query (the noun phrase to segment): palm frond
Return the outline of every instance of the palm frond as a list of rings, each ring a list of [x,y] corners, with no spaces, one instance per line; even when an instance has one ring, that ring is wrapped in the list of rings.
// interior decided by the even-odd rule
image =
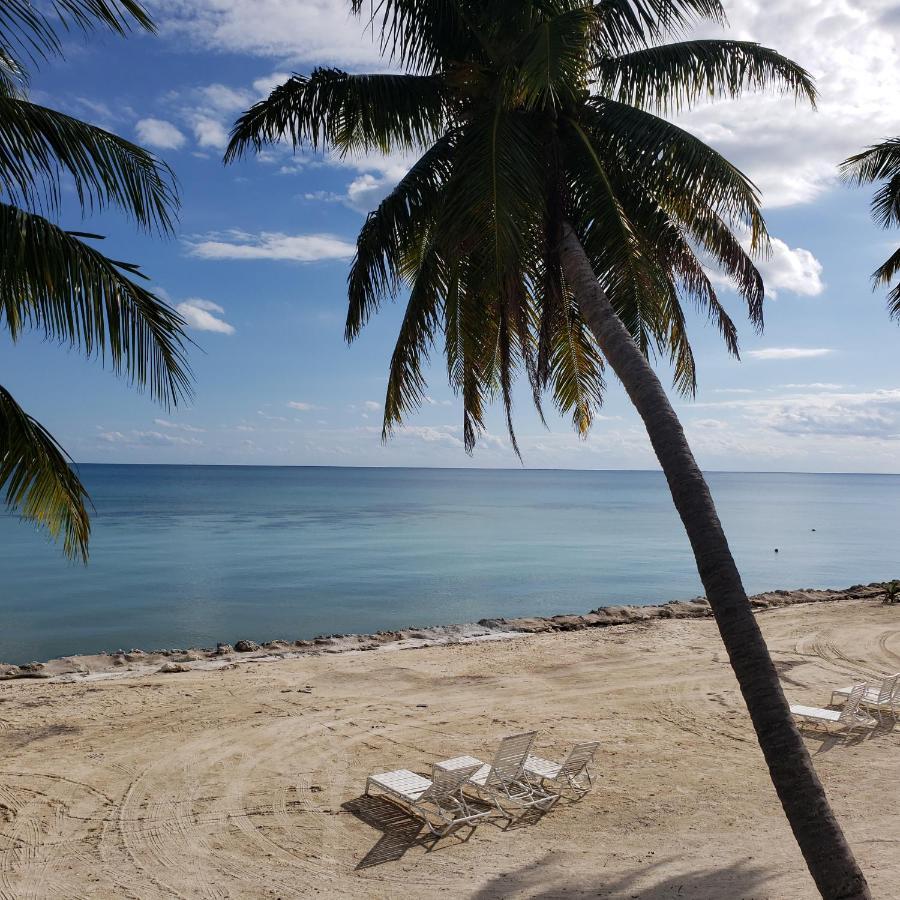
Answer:
[[[391,360],[385,400],[382,437],[386,441],[395,426],[400,424],[406,414],[419,408],[425,397],[426,382],[421,368],[427,361],[443,312],[443,296],[447,293],[443,263],[435,249],[426,238],[418,259],[405,313]]]
[[[46,338],[63,342],[87,354],[109,359],[113,372],[127,376],[135,385],[148,388],[153,397],[169,406],[190,395],[190,372],[185,356],[185,322],[176,311],[128,276],[142,277],[136,266],[109,259],[89,245],[40,216],[0,202],[0,326],[5,325],[14,341],[26,327],[42,330]]]
[[[805,99],[815,106],[816,92],[812,77],[805,69],[773,50],[752,42],[724,40],[694,40],[643,48],[621,55],[602,58],[593,69],[600,94],[623,103],[654,111],[675,112],[692,105],[701,98],[738,97],[745,91],[774,87],[799,99]]]
[[[348,276],[349,303],[344,337],[349,342],[354,340],[371,315],[377,311],[383,298],[395,296],[401,284],[404,252],[415,241],[419,239],[426,224],[437,216],[442,187],[449,173],[456,137],[452,130],[442,137],[418,159],[391,192],[367,218],[357,238],[357,248]]]
[[[55,211],[59,206],[61,170],[71,176],[82,209],[101,208],[113,204],[125,211],[142,227],[171,233],[178,204],[177,190],[171,169],[150,153],[120,137],[95,126],[23,99],[0,96],[0,178],[10,201],[40,210]]]
[[[0,48],[13,58],[35,63],[62,54],[62,36],[74,28],[86,31],[99,27],[106,28],[122,36],[135,28],[155,32],[155,26],[141,3],[136,0],[49,0],[38,5],[31,0],[4,0],[0,5]]]
[[[7,390],[0,386],[0,488],[4,491],[6,505],[26,519],[46,528],[53,539],[62,535],[65,555],[86,560],[90,526],[86,505],[90,502],[87,493],[60,446],[44,427],[21,408]]]
[[[876,287],[880,285],[888,285],[896,276],[900,275],[900,247],[874,272],[873,277]],[[891,317],[900,321],[900,282],[888,293],[888,306]]]
[[[603,157],[614,158],[624,156],[635,171],[640,171],[642,183],[664,206],[673,208],[682,217],[686,217],[692,204],[699,200],[721,216],[744,227],[749,232],[752,252],[765,251],[768,237],[759,205],[760,199],[756,187],[743,173],[721,155],[690,133],[653,114],[607,98],[596,97],[587,103],[580,112],[582,124]]]
[[[589,7],[581,6],[539,21],[517,49],[513,92],[517,100],[527,109],[556,106],[573,101],[585,85],[585,76],[589,59],[587,37],[595,21],[594,13]]]
[[[845,180],[855,184],[861,185],[884,180],[885,184],[876,192],[872,204],[873,217],[884,227],[900,223],[900,138],[893,138],[872,146],[842,162],[840,168],[841,175]]]
[[[598,41],[605,55],[613,55],[637,48],[645,47],[666,37],[683,33],[691,26],[700,21],[710,21],[716,24],[725,24],[726,18],[724,8],[720,0],[601,0],[593,6],[598,18]]]
[[[296,74],[272,91],[269,97],[254,105],[235,122],[225,157],[226,164],[240,157],[250,149],[260,150],[264,145],[290,139],[294,149],[307,148],[318,151],[330,146],[343,154],[354,152],[409,150],[429,145],[441,137],[447,120],[443,84],[438,77],[411,75],[353,75],[336,69],[318,68],[308,76]]]
[[[565,303],[551,332],[550,365],[549,381],[552,387],[554,403],[560,414],[571,416],[576,433],[580,436],[585,437],[592,426],[596,413],[602,405],[604,386],[603,370],[604,364],[592,335],[581,317],[574,297],[566,291]]]
[[[370,30],[377,33],[377,40],[382,53],[388,60],[409,70],[420,73],[439,71],[448,60],[458,60],[472,55],[473,50],[484,45],[484,37],[478,33],[473,21],[478,15],[478,5],[462,0],[351,0],[351,10],[355,15],[363,16]]]

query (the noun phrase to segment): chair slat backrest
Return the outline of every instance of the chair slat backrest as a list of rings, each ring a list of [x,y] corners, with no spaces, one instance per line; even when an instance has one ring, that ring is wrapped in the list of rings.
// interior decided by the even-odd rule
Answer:
[[[900,673],[891,676],[887,676],[882,680],[878,695],[877,701],[878,705],[889,704],[897,689],[897,686],[900,681]]]
[[[839,721],[855,718],[861,702],[865,694],[868,685],[865,683],[860,683],[853,686],[841,711]]]
[[[491,784],[507,783],[518,778],[521,774],[524,763],[536,735],[536,731],[532,731],[509,736],[503,739],[494,757],[486,783]]]
[[[434,801],[440,801],[456,793],[480,767],[479,765],[470,766],[456,769],[445,769],[437,764],[433,764],[432,771],[432,783],[422,796],[419,801],[427,799]]]
[[[584,769],[592,760],[599,745],[599,741],[591,741],[577,744],[573,747],[569,755],[563,763],[559,774],[562,776],[566,775],[575,776],[581,773]]]

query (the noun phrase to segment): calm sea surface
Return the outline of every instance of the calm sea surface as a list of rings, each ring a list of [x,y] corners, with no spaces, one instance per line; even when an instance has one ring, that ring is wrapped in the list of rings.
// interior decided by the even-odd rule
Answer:
[[[484,617],[581,611],[618,602],[639,603],[690,597],[702,592],[690,551],[661,474],[652,472],[534,471],[85,465],[79,469],[96,505],[90,565],[71,564],[36,531],[8,516],[0,516],[0,661],[17,662],[106,649],[204,646],[245,637],[261,640],[477,620]],[[900,476],[713,473],[708,478],[748,590],[843,585],[900,576]]]

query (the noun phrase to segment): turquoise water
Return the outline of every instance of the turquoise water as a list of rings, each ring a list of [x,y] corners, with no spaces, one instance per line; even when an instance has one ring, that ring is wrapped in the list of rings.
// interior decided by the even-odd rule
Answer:
[[[472,621],[485,617],[582,611],[618,602],[639,603],[690,597],[702,592],[690,551],[661,474],[653,472],[535,471],[85,465],[79,468],[96,507],[90,565],[71,564],[36,531],[8,516],[0,516],[0,661],[17,662],[106,649],[207,646],[244,637],[261,640]],[[708,478],[749,591],[810,586],[842,586],[899,576],[900,476],[712,473]]]

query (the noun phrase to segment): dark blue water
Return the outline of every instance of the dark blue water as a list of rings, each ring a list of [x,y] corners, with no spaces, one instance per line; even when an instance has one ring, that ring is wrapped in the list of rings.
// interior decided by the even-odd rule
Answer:
[[[66,563],[57,547],[14,518],[0,515],[0,661],[19,662],[102,649],[208,646],[220,640],[299,638],[334,632],[366,632],[403,626],[473,621],[486,616],[584,611],[602,604],[652,602],[693,596],[702,592],[690,551],[661,474],[653,472],[535,471],[85,465],[80,470],[96,506],[89,566]],[[840,586],[900,576],[900,476],[716,473],[708,477],[748,590],[813,586]]]

